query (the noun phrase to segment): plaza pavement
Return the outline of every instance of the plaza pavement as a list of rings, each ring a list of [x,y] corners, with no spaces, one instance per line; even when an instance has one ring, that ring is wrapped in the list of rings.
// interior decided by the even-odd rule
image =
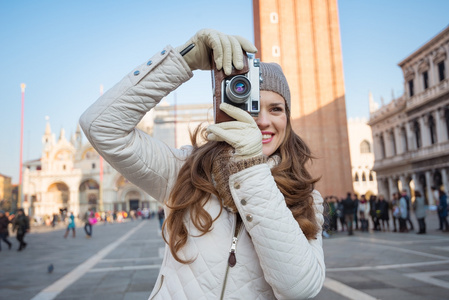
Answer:
[[[76,238],[63,238],[65,228],[33,227],[31,233],[26,236],[27,248],[21,252],[16,252],[17,242],[14,237],[10,237],[14,244],[13,249],[8,251],[3,243],[0,255],[0,299],[36,300],[65,299],[127,299],[147,299],[155,283],[161,262],[164,244],[159,232],[157,219],[103,225],[95,224],[92,239],[86,239],[82,228],[78,226]],[[449,233],[436,231],[438,221],[435,213],[427,216],[428,234],[419,236],[413,232],[408,233],[374,232],[364,233],[356,231],[352,237],[343,232],[339,232],[324,240],[325,259],[327,268],[326,281],[322,290],[315,299],[323,300],[358,299],[392,299],[396,300],[433,299],[449,299]],[[47,272],[48,264],[53,264],[55,270],[51,273]]]

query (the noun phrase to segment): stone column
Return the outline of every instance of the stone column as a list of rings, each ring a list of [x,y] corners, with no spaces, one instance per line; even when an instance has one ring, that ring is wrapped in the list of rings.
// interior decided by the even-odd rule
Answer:
[[[427,115],[424,115],[419,118],[421,132],[422,146],[423,148],[428,146],[431,145],[430,130],[429,128],[428,117]]]
[[[405,151],[405,146],[404,141],[401,135],[401,127],[398,125],[394,127],[394,131],[396,143],[397,148],[396,146],[397,153],[395,154],[399,155],[403,154]]]
[[[388,177],[388,182],[390,195],[394,193],[397,193],[398,191],[397,185],[394,181],[392,177]]]
[[[448,173],[446,168],[442,168],[441,170],[442,180],[444,188],[444,189],[447,195],[449,192],[449,188]]]
[[[401,176],[400,174],[400,179],[402,187],[403,190],[404,188],[407,192],[407,194],[411,196],[411,193],[409,183],[408,183],[404,174],[402,174]]]
[[[435,115],[436,124],[437,138],[437,143],[441,143],[448,140],[449,135],[446,128],[445,123],[444,116],[445,118],[445,112],[443,108],[438,108]]]
[[[425,195],[423,193],[423,189],[421,183],[419,181],[418,177],[416,173],[413,173],[412,175],[412,179],[415,187],[415,191],[418,190],[421,194]]]
[[[385,186],[385,178],[377,178],[378,190],[378,194],[383,194],[387,199],[387,196],[390,194]]]
[[[394,155],[393,144],[392,136],[390,131],[384,131],[383,134],[385,146],[385,157],[391,157]]]
[[[429,65],[428,73],[428,77],[429,87],[431,87],[437,84],[438,84],[438,74],[436,69],[435,71],[435,67],[436,65],[432,62],[430,62]]]
[[[417,149],[416,148],[416,146],[415,135],[413,131],[413,122],[408,122],[405,124],[406,132],[406,136],[408,143],[409,151]]]
[[[435,205],[434,198],[433,200],[432,192],[431,188],[433,184],[432,178],[432,174],[431,171],[427,171],[425,172],[426,182],[426,188],[427,198],[429,202],[429,205]]]
[[[375,134],[377,135],[373,136],[373,148],[375,159],[379,161],[379,160],[383,159],[381,151],[381,146],[379,134]]]

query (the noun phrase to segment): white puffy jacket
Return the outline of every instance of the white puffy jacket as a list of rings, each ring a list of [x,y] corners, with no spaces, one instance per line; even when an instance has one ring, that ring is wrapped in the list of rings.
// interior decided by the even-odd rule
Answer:
[[[271,174],[268,164],[260,164],[231,175],[229,182],[231,192],[244,225],[240,231],[236,245],[236,266],[229,267],[228,262],[236,221],[235,215],[224,210],[214,223],[212,231],[200,237],[197,229],[186,219],[186,225],[190,234],[187,243],[180,252],[180,257],[187,259],[196,258],[192,264],[181,264],[174,259],[167,246],[159,275],[150,299],[301,299],[315,296],[321,289],[325,276],[325,268],[322,246],[321,229],[315,240],[307,240],[287,206]],[[146,113],[154,107],[161,99],[193,76],[186,62],[170,45],[131,72],[93,104],[81,117],[80,124],[91,144],[111,165],[130,181],[161,202],[166,201],[185,158],[191,152],[191,147],[173,149],[134,127]],[[221,202],[214,196],[205,206],[213,219],[219,214]],[[317,220],[323,225],[322,198],[318,192],[313,191]]]

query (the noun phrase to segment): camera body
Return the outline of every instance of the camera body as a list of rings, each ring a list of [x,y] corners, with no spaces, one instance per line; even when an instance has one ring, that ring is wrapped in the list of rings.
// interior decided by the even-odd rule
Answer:
[[[244,66],[242,70],[238,70],[233,67],[232,73],[228,76],[225,75],[223,70],[217,70],[215,64],[213,57],[212,58],[212,82],[214,110],[214,119],[215,123],[218,123],[235,120],[222,111],[221,111],[219,107],[221,103],[227,103],[242,109],[248,112],[253,116],[258,116],[260,109],[260,84],[262,80],[260,73],[260,60],[255,58],[253,54],[246,54],[243,50],[244,60]]]

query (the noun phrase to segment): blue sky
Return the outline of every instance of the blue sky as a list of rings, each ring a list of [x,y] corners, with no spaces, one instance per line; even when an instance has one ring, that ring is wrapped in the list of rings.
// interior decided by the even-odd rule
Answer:
[[[79,116],[99,96],[101,83],[106,91],[137,65],[144,61],[167,44],[175,46],[182,44],[199,29],[209,27],[231,34],[241,35],[253,41],[252,0],[209,1],[177,1],[173,0],[157,1],[142,0],[112,1],[64,1],[48,0],[42,1],[0,0],[0,99],[2,115],[0,119],[0,173],[11,176],[14,184],[19,180],[20,127],[21,96],[20,83],[26,82],[24,124],[24,142],[23,161],[39,158],[42,150],[41,139],[45,129],[45,117],[49,116],[52,130],[58,138],[61,128],[65,129],[67,139],[75,131]],[[339,11],[346,95],[347,117],[369,117],[368,106],[368,92],[372,91],[375,101],[380,102],[381,96],[387,104],[391,100],[392,90],[397,98],[403,91],[403,78],[398,63],[434,36],[449,24],[449,1],[441,0],[389,0],[339,0]],[[210,72],[195,71],[195,77],[177,90],[178,103],[202,103],[211,101]],[[169,94],[168,101],[174,101]]]

